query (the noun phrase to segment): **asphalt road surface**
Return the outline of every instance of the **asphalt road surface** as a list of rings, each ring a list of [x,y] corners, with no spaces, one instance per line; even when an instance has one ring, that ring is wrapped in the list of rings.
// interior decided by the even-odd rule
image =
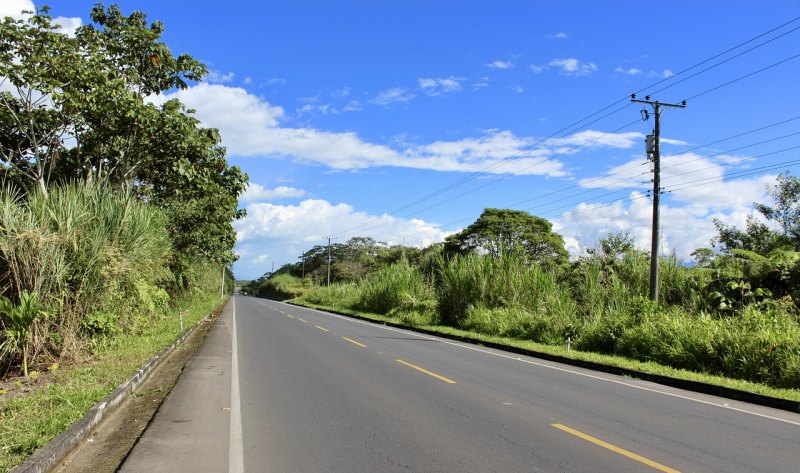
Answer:
[[[800,472],[800,415],[718,398],[414,333],[267,300],[236,296],[229,304],[121,469],[125,472],[183,471],[280,472],[684,472]]]

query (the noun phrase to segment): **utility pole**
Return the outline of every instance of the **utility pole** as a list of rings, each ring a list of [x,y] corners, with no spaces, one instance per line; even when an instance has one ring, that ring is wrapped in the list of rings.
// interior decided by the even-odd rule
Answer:
[[[327,284],[329,287],[330,283],[331,263],[331,242],[332,238],[330,237],[323,237],[323,239],[327,239],[328,241],[328,254],[327,275]]]
[[[271,275],[271,277],[273,273],[274,275],[274,266],[275,262],[273,260],[272,262]]]
[[[221,288],[221,299],[224,298],[224,294],[225,276],[225,266],[223,263],[222,269]]]
[[[686,100],[679,104],[662,103],[658,101],[651,101],[650,96],[646,96],[644,100],[636,100],[636,94],[631,94],[631,103],[643,103],[653,107],[655,119],[653,134],[647,136],[646,147],[648,158],[653,161],[653,203],[651,249],[649,300],[658,301],[658,256],[659,234],[659,210],[661,190],[660,181],[660,122],[662,107],[673,108],[686,108]],[[643,109],[643,120],[647,120],[649,116],[647,109]]]

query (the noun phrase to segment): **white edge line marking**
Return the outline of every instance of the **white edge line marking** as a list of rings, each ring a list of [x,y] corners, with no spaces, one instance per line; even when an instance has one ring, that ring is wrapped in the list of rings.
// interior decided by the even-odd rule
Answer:
[[[231,383],[230,433],[229,444],[229,467],[228,471],[231,473],[244,473],[243,452],[243,439],[239,385],[238,362],[238,352],[236,323],[235,298],[233,298],[232,331],[232,360]]]
[[[636,385],[621,381],[572,370],[534,361],[490,351],[471,346],[413,332],[369,322],[323,311],[284,303],[280,303],[294,307],[338,318],[349,322],[367,325],[386,330],[415,336],[424,339],[435,341],[454,346],[520,362],[568,373],[625,386],[632,388],[690,401],[733,411],[793,425],[800,426],[800,422],[794,421],[731,406],[724,405],[691,397]]]

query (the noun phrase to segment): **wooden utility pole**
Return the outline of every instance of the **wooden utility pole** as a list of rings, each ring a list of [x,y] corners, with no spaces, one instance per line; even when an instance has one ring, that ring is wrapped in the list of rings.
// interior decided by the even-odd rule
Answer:
[[[636,100],[636,94],[631,94],[631,102],[651,105],[654,111],[655,121],[653,135],[648,135],[646,148],[648,156],[653,162],[653,207],[651,249],[650,275],[649,298],[653,301],[658,301],[658,257],[659,235],[659,211],[661,190],[660,179],[660,128],[661,108],[686,108],[686,101],[679,104],[662,103],[658,101],[651,101],[650,96],[646,96],[644,100]],[[642,112],[646,121],[649,116],[646,109]]]

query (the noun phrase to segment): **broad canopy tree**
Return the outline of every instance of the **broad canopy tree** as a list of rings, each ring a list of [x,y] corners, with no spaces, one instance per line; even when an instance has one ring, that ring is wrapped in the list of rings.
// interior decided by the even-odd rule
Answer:
[[[61,33],[45,9],[25,19],[4,18],[0,24],[0,171],[5,184],[26,192],[37,187],[45,194],[49,185],[63,182],[103,180],[121,188],[131,189],[141,198],[168,211],[176,254],[222,262],[232,262],[235,237],[231,222],[245,214],[238,207],[238,198],[248,178],[238,167],[228,166],[218,130],[202,128],[192,112],[175,99],[156,106],[149,97],[186,87],[202,78],[208,69],[186,53],[175,57],[161,38],[164,26],[159,22],[148,23],[146,15],[137,11],[126,17],[115,4],[107,8],[98,3],[90,12],[93,23],[79,27],[74,38]]]
[[[518,251],[527,256],[531,262],[548,267],[560,266],[568,262],[568,256],[562,236],[552,231],[552,224],[544,218],[535,216],[523,211],[506,209],[486,208],[475,222],[460,232],[445,238],[444,253],[465,253],[476,251],[498,256],[505,251]]]

